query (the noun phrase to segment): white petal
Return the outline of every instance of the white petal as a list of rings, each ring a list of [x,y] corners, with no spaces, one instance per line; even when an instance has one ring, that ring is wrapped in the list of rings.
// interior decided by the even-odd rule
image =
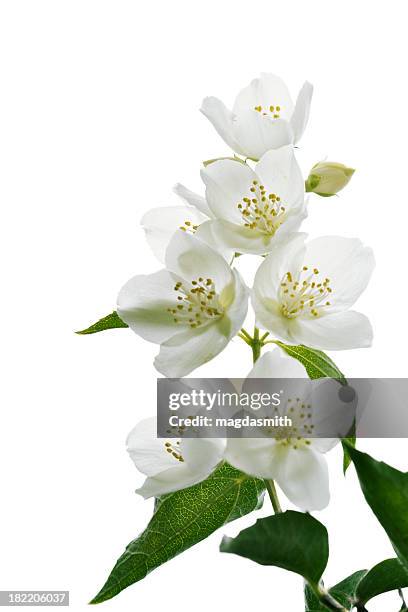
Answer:
[[[283,118],[290,119],[293,113],[293,103],[286,84],[278,76],[268,73],[262,73],[260,78],[255,79],[245,88],[238,94],[233,109],[233,113],[238,115],[249,110],[254,110],[256,106],[261,106],[265,109],[269,109],[271,105],[280,107],[279,115]]]
[[[228,246],[219,240],[218,236],[214,230],[214,224],[219,222],[210,220],[201,224],[197,230],[195,234],[196,237],[221,254],[230,265],[234,256],[235,248]]]
[[[167,340],[180,331],[174,324],[174,317],[168,312],[166,308],[174,308],[176,301],[176,295],[174,291],[174,277],[166,270],[162,270],[153,274],[136,276],[129,280],[120,291],[117,301],[117,310],[120,317],[132,330],[143,338],[151,342],[160,343]]]
[[[197,368],[211,360],[223,350],[228,343],[229,338],[218,325],[215,323],[202,328],[186,331],[176,337],[176,341],[162,344],[159,354],[156,357],[154,363],[156,369],[166,377],[175,378],[185,376]]]
[[[260,478],[270,479],[275,477],[275,468],[276,456],[280,453],[279,446],[274,440],[262,438],[248,438],[244,439],[234,438],[227,439],[227,447],[225,453],[226,460],[233,466],[247,474]]]
[[[285,449],[281,447],[282,451],[277,457],[274,467],[274,477],[280,487],[291,502],[304,511],[308,511],[321,510],[327,506],[330,498],[328,469],[326,460],[324,456],[318,452],[313,451],[311,448],[301,447],[295,450],[289,447]]]
[[[215,284],[216,292],[219,293],[227,286],[231,283],[233,279],[230,267],[223,257],[217,252],[196,237],[180,231],[177,235],[174,235],[169,244],[166,253],[166,267],[172,272],[176,274],[188,282],[196,280],[200,277],[207,278],[211,278]]]
[[[216,220],[211,222],[214,235],[218,243],[234,252],[263,255],[271,250],[273,243],[273,237],[263,234],[255,229],[246,228],[242,225],[235,224],[222,220]]]
[[[264,353],[257,361],[247,377],[256,379],[261,378],[307,378],[307,374],[303,365],[298,361],[285,355],[284,351],[278,347],[277,347],[271,351]]]
[[[370,247],[364,247],[360,239],[335,236],[325,236],[312,240],[307,244],[304,263],[318,269],[322,276],[330,278],[330,286],[332,290],[330,301],[333,305],[330,311],[341,310],[351,307],[365,289],[371,277],[375,264],[374,256]]]
[[[205,479],[208,475],[204,473],[191,470],[189,467],[182,463],[178,462],[179,466],[168,470],[155,477],[148,477],[142,486],[136,492],[145,498],[156,497],[192,486]]]
[[[233,160],[220,160],[211,164],[201,170],[201,176],[206,186],[206,198],[209,206],[213,214],[216,218],[222,219],[242,225],[242,216],[238,208],[238,204],[242,202],[243,197],[247,197],[251,194],[250,189],[254,180],[257,180],[257,176],[249,166]]]
[[[199,438],[193,439],[183,438],[180,443],[180,451],[185,461],[192,470],[209,475],[224,457],[226,443],[225,439],[209,438]]]
[[[156,257],[162,262],[164,262],[166,249],[171,238],[180,227],[185,226],[186,221],[192,225],[199,225],[206,221],[208,217],[197,210],[197,209],[190,206],[175,206],[173,207],[163,207],[155,208],[147,212],[142,218],[141,223],[144,228],[148,243]]]
[[[155,476],[168,469],[176,466],[176,460],[167,451],[165,445],[166,440],[157,438],[157,418],[148,418],[139,422],[130,433],[126,442],[128,452],[138,470],[147,476]]]
[[[215,97],[206,97],[202,103],[201,112],[207,117],[223,140],[238,154],[245,155],[239,144],[235,139],[233,133],[233,126],[234,116],[232,112],[228,110],[222,101]]]
[[[249,110],[239,115],[233,123],[233,132],[235,139],[239,142],[247,157],[256,160],[260,159],[268,150],[278,148],[289,144],[293,142],[293,132],[290,122],[284,119],[272,119],[253,110]]]
[[[309,118],[312,95],[313,95],[313,86],[307,80],[303,85],[298,95],[298,96],[293,114],[291,118],[291,123],[294,135],[294,143],[298,142],[302,136],[306,127]]]
[[[256,166],[255,170],[268,193],[274,193],[279,196],[286,209],[290,207],[297,207],[301,206],[304,200],[305,188],[304,180],[301,171],[294,154],[294,150],[292,145],[288,145],[275,150],[271,150],[264,154]]]
[[[368,318],[363,314],[353,311],[345,311],[311,319],[295,319],[298,325],[292,336],[291,340],[300,343],[319,349],[326,350],[343,350],[368,347],[372,344],[373,333],[371,325]]]
[[[233,272],[234,280],[234,284],[229,286],[220,297],[220,302],[228,309],[224,318],[227,321],[221,321],[219,325],[223,329],[223,333],[227,334],[230,340],[236,335],[242,326],[247,314],[249,291],[238,271],[234,269]]]
[[[191,206],[193,206],[199,210],[202,213],[208,217],[211,217],[212,215],[207,203],[204,197],[190,190],[178,182],[174,187],[173,190],[176,194]]]

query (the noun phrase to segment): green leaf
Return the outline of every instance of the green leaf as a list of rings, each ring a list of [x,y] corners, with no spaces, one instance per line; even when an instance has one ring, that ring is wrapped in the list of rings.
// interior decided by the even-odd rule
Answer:
[[[330,589],[329,594],[338,602],[348,610],[351,610],[353,606],[354,596],[356,588],[362,577],[367,573],[366,570],[361,570],[354,573]],[[327,607],[320,603],[317,597],[308,584],[305,584],[305,612],[327,612]]]
[[[312,379],[317,379],[325,377],[329,377],[338,380],[342,384],[348,384],[344,375],[330,358],[323,352],[319,350],[310,348],[303,345],[288,345],[278,341],[273,341],[279,346],[290,356],[298,360],[305,368],[309,377]]]
[[[408,572],[408,474],[401,472],[385,463],[377,461],[367,454],[359,451],[348,445],[350,455],[356,469],[364,496],[379,521],[387,533],[401,562]]]
[[[165,496],[161,499],[156,511],[146,529],[139,537],[130,543],[114,567],[106,583],[91,603],[100,603],[113,597],[132,584],[138,582],[153,570],[207,537],[223,525],[244,515],[258,508],[261,504],[264,488],[264,482],[248,476],[226,464],[221,464],[208,479],[194,486]]]
[[[122,321],[116,311],[115,311],[101,319],[86,329],[76,332],[77,334],[82,335],[92,334],[110,329],[119,328],[128,328],[128,325]]]
[[[358,609],[362,609],[368,601],[379,595],[387,592],[401,589],[408,586],[408,575],[398,559],[388,559],[378,564],[369,571],[363,570],[356,572],[329,590],[331,596],[348,610],[354,609],[354,605]],[[310,586],[305,584],[305,594],[306,612],[324,612],[328,609],[321,604]]]
[[[408,574],[398,559],[388,559],[378,564],[374,567],[362,578],[357,587],[355,595],[358,602],[365,604],[371,599],[383,593],[408,587]]]
[[[220,548],[221,552],[233,553],[250,559],[262,565],[275,566],[300,574],[313,585],[317,586],[326,567],[329,553],[327,529],[318,521],[308,514],[292,511],[288,511],[265,518],[258,519],[254,525],[244,530],[235,538],[223,538]]]

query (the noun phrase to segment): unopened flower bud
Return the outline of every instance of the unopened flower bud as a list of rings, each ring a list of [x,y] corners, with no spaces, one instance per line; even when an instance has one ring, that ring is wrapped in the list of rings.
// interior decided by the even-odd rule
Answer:
[[[306,190],[308,192],[313,192],[321,196],[326,197],[333,196],[341,190],[347,185],[355,171],[353,168],[349,168],[341,163],[331,162],[319,162],[313,167],[305,184]]]

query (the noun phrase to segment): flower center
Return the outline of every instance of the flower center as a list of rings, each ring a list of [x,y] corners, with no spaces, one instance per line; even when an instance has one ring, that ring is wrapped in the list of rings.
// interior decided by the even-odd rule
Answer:
[[[301,272],[296,275],[296,279],[289,271],[285,274],[280,285],[279,296],[282,314],[289,319],[295,318],[301,315],[310,318],[320,316],[325,313],[323,309],[330,306],[331,302],[327,299],[332,292],[329,278],[321,279],[318,268],[313,268],[309,271],[309,266],[303,266]]]
[[[281,202],[281,198],[274,193],[267,194],[264,186],[259,184],[255,179],[250,186],[248,196],[243,197],[241,202],[236,205],[239,210],[245,227],[261,232],[261,233],[273,236],[277,230],[284,222],[286,209]]]
[[[285,447],[290,447],[295,450],[305,446],[310,446],[311,442],[306,436],[311,436],[315,427],[312,423],[312,419],[311,404],[305,402],[300,398],[288,398],[285,413],[293,423],[289,426],[276,427],[268,432],[273,436],[278,444]]]
[[[174,290],[177,294],[177,305],[173,308],[168,308],[167,311],[173,315],[175,323],[179,323],[188,325],[192,328],[196,328],[209,323],[219,318],[223,315],[224,311],[219,302],[215,287],[214,281],[210,278],[199,277],[197,280],[192,280],[187,287],[181,280],[174,285]]]
[[[182,231],[193,234],[196,232],[199,226],[200,225],[195,225],[190,221],[186,220],[185,222],[184,220],[184,225],[179,227]]]
[[[270,105],[269,107],[267,106],[264,107],[260,105],[254,107],[254,110],[262,114],[262,115],[266,115],[274,119],[276,119],[280,118],[280,116],[281,106],[277,105],[277,106]]]
[[[175,444],[173,444],[169,442],[165,442],[164,445],[166,451],[173,456],[176,460],[180,462],[184,462],[184,459],[180,452],[180,451],[179,447],[180,443],[178,440]]]

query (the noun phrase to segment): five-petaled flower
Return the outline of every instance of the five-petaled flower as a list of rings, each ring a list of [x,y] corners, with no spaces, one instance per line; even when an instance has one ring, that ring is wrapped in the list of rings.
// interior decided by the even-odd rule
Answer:
[[[290,415],[291,425],[279,427],[268,435],[255,438],[228,438],[225,458],[230,464],[250,475],[265,479],[272,479],[276,481],[290,501],[303,510],[307,511],[320,510],[327,506],[330,499],[328,469],[324,454],[337,444],[338,438],[318,437],[326,429],[321,427],[322,421],[321,412],[310,403],[308,379],[304,367],[297,361],[284,355],[280,348],[276,348],[271,352],[265,353],[256,363],[249,375],[243,389],[250,384],[251,379],[270,378],[291,378],[289,389],[296,388],[296,397],[285,399],[275,410],[280,417]],[[324,423],[331,406],[327,405],[327,412],[323,417]],[[302,387],[302,379],[305,383]]]
[[[311,83],[305,82],[300,91],[295,106],[284,82],[278,76],[263,73],[260,78],[255,79],[239,93],[235,101],[232,111],[227,108],[222,101],[215,97],[208,97],[203,100],[201,111],[211,122],[218,133],[229,146],[238,154],[258,161],[269,149],[275,149],[288,144],[296,144],[303,134],[308,120],[313,89]]]
[[[339,350],[371,346],[372,339],[372,327],[366,316],[350,309],[368,284],[374,267],[374,257],[371,249],[363,246],[360,240],[336,236],[327,236],[318,238],[306,243],[306,234],[298,233],[284,237],[275,246],[259,267],[255,277],[252,295],[252,302],[258,323],[281,340],[304,344],[318,349]]]
[[[155,368],[167,377],[181,377],[210,360],[221,352],[240,329],[247,313],[248,291],[238,272],[232,269],[221,255],[196,237],[180,230],[175,233],[166,250],[166,268],[150,275],[138,275],[125,284],[118,296],[118,314],[132,330],[147,340],[161,345],[160,351],[155,360]]]
[[[254,171],[248,165],[231,160],[222,160],[212,163],[200,172],[206,187],[206,200],[215,220],[208,222],[213,234],[221,244],[238,252],[262,255],[270,251],[277,237],[284,233],[296,231],[306,215],[304,180],[294,155],[293,147],[289,145],[266,153],[257,164]]]

